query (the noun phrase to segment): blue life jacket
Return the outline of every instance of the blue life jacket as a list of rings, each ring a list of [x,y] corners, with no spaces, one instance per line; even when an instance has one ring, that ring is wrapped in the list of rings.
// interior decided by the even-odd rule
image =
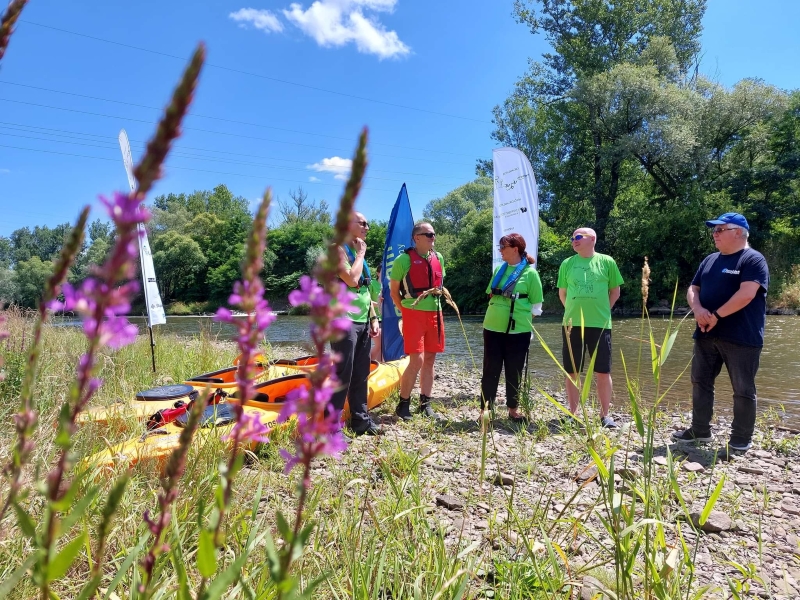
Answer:
[[[365,259],[363,265],[362,273],[359,279],[357,287],[359,288],[364,287],[369,287],[371,280],[371,276],[369,268]],[[346,245],[343,246],[351,265],[356,261],[356,257],[352,250]]]

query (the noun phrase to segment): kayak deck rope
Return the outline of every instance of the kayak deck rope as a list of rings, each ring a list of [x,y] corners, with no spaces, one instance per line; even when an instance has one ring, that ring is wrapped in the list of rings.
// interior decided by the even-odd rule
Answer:
[[[445,300],[455,311],[462,329],[462,332],[472,361],[473,369],[477,368],[472,350],[471,349],[464,325],[460,315],[460,312],[449,291],[444,287],[436,287],[423,291],[414,301],[411,308],[415,307],[421,300],[429,296],[444,297]],[[439,304],[439,313],[441,316],[441,301]]]

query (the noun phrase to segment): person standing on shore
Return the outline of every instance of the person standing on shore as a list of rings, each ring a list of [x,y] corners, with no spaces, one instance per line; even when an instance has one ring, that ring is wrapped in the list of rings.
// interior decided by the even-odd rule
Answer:
[[[403,324],[404,351],[409,355],[409,364],[401,378],[400,399],[396,408],[396,415],[404,420],[411,420],[410,399],[418,374],[420,374],[420,397],[419,414],[434,419],[442,418],[433,409],[430,403],[433,384],[436,355],[444,350],[445,344],[444,321],[441,310],[441,296],[445,270],[442,256],[434,250],[436,235],[432,224],[424,222],[416,224],[412,230],[412,239],[415,245],[396,258],[390,273],[390,291],[395,307],[400,307]]]
[[[352,322],[350,332],[342,339],[331,343],[331,350],[341,356],[336,368],[336,373],[341,386],[332,396],[331,402],[336,410],[343,410],[346,398],[349,402],[350,416],[350,427],[356,435],[377,435],[382,433],[381,428],[370,418],[367,405],[371,339],[380,334],[380,326],[372,310],[370,290],[371,277],[369,268],[365,259],[367,247],[365,240],[369,227],[364,215],[353,211],[349,226],[350,242],[339,249],[340,256],[339,277],[356,297],[351,303],[356,310],[347,314]]]
[[[768,265],[763,255],[748,245],[749,226],[745,217],[738,213],[725,213],[717,219],[706,221],[718,251],[707,256],[702,262],[687,292],[687,300],[693,312],[697,325],[694,335],[694,351],[691,372],[693,408],[691,428],[673,433],[672,437],[678,441],[710,442],[714,400],[714,381],[725,364],[733,389],[733,419],[729,443],[722,453],[723,458],[733,452],[745,452],[751,447],[756,417],[757,399],[755,379],[763,346],[766,315],[766,298],[769,281]]]
[[[493,412],[501,372],[505,367],[506,387],[506,402],[510,421],[523,424],[528,420],[519,412],[518,403],[520,385],[530,345],[533,315],[540,316],[543,299],[542,285],[538,272],[533,268],[534,258],[526,253],[526,242],[520,234],[514,233],[502,237],[498,243],[503,262],[495,271],[486,291],[490,298],[483,325],[484,353],[481,383],[481,408],[482,414],[487,405]]]
[[[612,392],[611,365],[612,344],[611,335],[611,310],[620,296],[620,287],[624,282],[616,263],[612,257],[594,251],[598,234],[591,228],[580,228],[575,230],[571,238],[572,246],[576,254],[561,263],[558,278],[559,297],[565,309],[562,325],[562,357],[564,369],[568,374],[566,378],[566,388],[570,411],[575,414],[579,405],[579,391],[575,384],[579,372],[583,369],[584,357],[587,351],[590,356],[596,352],[594,368],[598,398],[600,403],[601,426],[612,429],[618,427],[609,414]]]
[[[369,286],[373,310],[378,322],[379,328],[379,332],[376,336],[372,338],[372,347],[370,356],[371,360],[382,361],[383,359],[381,344],[382,340],[382,268],[379,264]]]

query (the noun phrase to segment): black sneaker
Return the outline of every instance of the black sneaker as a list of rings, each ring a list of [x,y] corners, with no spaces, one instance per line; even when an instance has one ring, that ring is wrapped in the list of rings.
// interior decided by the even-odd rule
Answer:
[[[727,445],[729,449],[734,451],[743,453],[749,450],[752,446],[752,441],[737,437],[731,437]]]
[[[410,409],[410,399],[401,399],[398,403],[396,408],[395,413],[399,418],[405,421],[409,421],[413,419]]]
[[[430,404],[427,403],[419,406],[417,413],[425,417],[429,418],[433,420],[442,420],[442,415],[438,413],[434,410]]]
[[[362,430],[354,430],[355,435],[359,437],[364,435],[371,436],[376,436],[384,434],[382,428],[375,423],[371,421],[366,428]]]
[[[699,442],[706,443],[714,441],[710,434],[701,435],[691,428],[673,432],[671,436],[673,440],[680,442]]]

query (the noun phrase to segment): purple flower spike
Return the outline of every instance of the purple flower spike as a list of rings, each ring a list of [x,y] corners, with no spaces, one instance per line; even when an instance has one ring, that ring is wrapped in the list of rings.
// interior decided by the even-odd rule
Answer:
[[[268,443],[270,429],[261,422],[260,415],[256,413],[248,413],[244,412],[230,433],[223,437],[223,440],[228,440],[235,439],[241,442]]]

